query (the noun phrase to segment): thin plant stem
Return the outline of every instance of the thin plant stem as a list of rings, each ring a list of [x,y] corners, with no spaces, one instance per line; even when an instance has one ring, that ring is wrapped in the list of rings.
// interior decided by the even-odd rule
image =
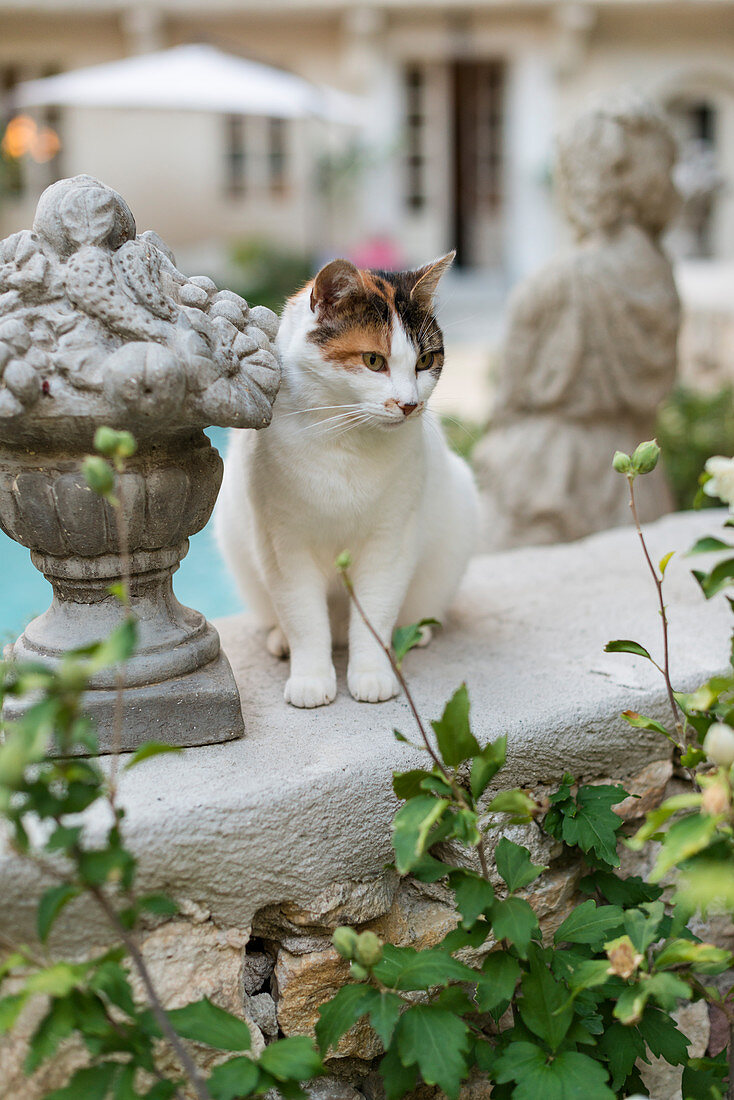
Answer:
[[[633,477],[628,476],[630,495],[629,503],[635,525],[645,558],[656,587],[662,623],[663,647],[663,663],[662,668],[654,662],[663,675],[669,702],[672,712],[674,725],[682,742],[684,740],[684,732],[679,710],[675,697],[670,675],[668,622],[666,609],[663,594],[663,580],[659,576],[650,556],[638,516],[634,492]],[[683,750],[686,746],[682,743],[678,746]]]
[[[113,733],[112,758],[109,779],[108,797],[113,812],[116,807],[117,782],[124,716],[124,701],[125,679],[124,668],[120,667],[116,675],[116,690],[113,721]],[[130,606],[131,567],[128,531],[120,493],[122,469],[118,469],[116,476],[115,497],[110,503],[115,515],[119,549],[122,566],[122,579],[123,601],[130,615]]]
[[[411,692],[390,645],[385,643],[369,619],[356,593],[351,579],[345,569],[341,569],[342,579],[348,594],[363,622],[387,658],[394,673],[404,693],[426,749],[463,808],[469,808],[462,791],[433,748]],[[483,877],[489,881],[489,872],[484,845],[484,837],[481,837],[477,849],[478,856]]]

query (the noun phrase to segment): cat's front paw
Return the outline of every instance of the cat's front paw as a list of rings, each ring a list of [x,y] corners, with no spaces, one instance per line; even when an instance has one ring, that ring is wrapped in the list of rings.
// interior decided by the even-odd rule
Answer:
[[[396,696],[400,690],[399,684],[391,669],[350,669],[348,673],[348,686],[351,694],[355,700],[373,703],[384,701]]]
[[[300,708],[313,708],[331,703],[336,696],[336,676],[333,668],[329,674],[320,676],[316,675],[292,675],[287,681],[284,692],[285,702]]]

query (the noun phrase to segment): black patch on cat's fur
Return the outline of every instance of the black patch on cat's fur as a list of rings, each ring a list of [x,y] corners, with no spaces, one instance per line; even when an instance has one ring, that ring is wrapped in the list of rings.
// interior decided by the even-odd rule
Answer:
[[[414,272],[391,272],[379,270],[371,272],[376,282],[379,280],[391,287],[394,295],[394,307],[401,320],[407,335],[416,349],[419,356],[426,351],[433,352],[437,358],[444,356],[443,334],[434,314],[410,294],[415,284]],[[441,373],[442,362],[431,368],[431,372],[437,376]]]

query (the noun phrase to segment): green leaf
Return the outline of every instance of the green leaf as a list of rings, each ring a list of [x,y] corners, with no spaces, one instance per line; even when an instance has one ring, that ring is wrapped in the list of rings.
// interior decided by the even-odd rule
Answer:
[[[180,747],[155,741],[148,741],[139,746],[130,759],[125,765],[125,770],[129,770],[143,761],[152,757],[166,753],[180,753],[183,751]]]
[[[213,1100],[237,1100],[241,1097],[253,1094],[258,1084],[260,1073],[257,1063],[247,1056],[239,1056],[230,1059],[224,1063],[214,1068],[207,1080],[207,1086]]]
[[[514,945],[521,957],[526,958],[532,937],[539,932],[537,918],[535,913],[526,900],[515,897],[511,897],[500,901],[495,901],[491,911],[491,921],[494,932],[498,940],[505,939]]]
[[[521,996],[518,1006],[523,1023],[555,1052],[565,1037],[573,1018],[573,1009],[569,1001],[566,988],[553,977],[536,948],[530,952],[530,970],[523,975],[521,983]]]
[[[628,911],[624,915],[624,927],[636,950],[644,954],[649,946],[660,937],[659,929],[665,915],[664,904],[660,901],[656,901]]]
[[[393,820],[392,829],[392,841],[396,859],[396,867],[399,874],[406,874],[411,870],[414,862],[426,852],[431,829],[443,816],[450,803],[445,799],[438,799],[426,794],[411,799],[400,809]]]
[[[519,962],[505,951],[497,950],[489,954],[482,964],[481,975],[477,981],[477,1006],[481,1012],[493,1012],[498,1008],[506,1006],[512,998],[522,972]]]
[[[654,869],[650,876],[651,882],[657,882],[672,868],[677,866],[708,847],[717,833],[718,820],[715,816],[704,814],[691,814],[673,823],[665,835]]]
[[[664,969],[679,966],[693,966],[696,972],[700,974],[715,974],[722,973],[734,966],[734,956],[729,952],[710,943],[696,943],[686,939],[677,939],[668,944],[655,956],[654,965],[656,969]]]
[[[686,768],[694,769],[706,759],[706,755],[701,747],[694,745],[689,745],[685,752],[680,755],[681,765]]]
[[[480,798],[488,785],[494,777],[504,765],[506,760],[507,736],[503,735],[494,741],[486,745],[473,759],[470,776],[470,789],[475,800]]]
[[[335,1048],[343,1035],[364,1015],[373,1008],[381,996],[372,986],[362,983],[343,985],[332,999],[321,1005],[315,1031],[317,1042],[322,1053],[325,1057],[331,1048]]]
[[[641,876],[628,876],[624,878],[609,870],[597,869],[580,879],[579,890],[588,894],[597,891],[611,904],[626,908],[659,898],[663,892],[661,887],[645,883]]]
[[[279,1081],[305,1081],[324,1072],[321,1059],[311,1039],[305,1036],[296,1036],[278,1040],[268,1045],[258,1059],[259,1065]]]
[[[47,851],[67,850],[79,842],[83,830],[82,826],[65,826],[61,825],[56,827],[51,834],[46,842],[45,847]]]
[[[430,618],[420,620],[420,622],[397,628],[393,631],[392,644],[394,655],[398,668],[402,667],[402,662],[407,653],[421,643],[423,636],[422,627],[440,626],[441,624],[438,620]]]
[[[512,1093],[513,1100],[615,1100],[614,1093],[608,1088],[606,1071],[600,1063],[582,1053],[571,1051],[564,1051],[548,1063],[546,1052],[531,1043],[519,1041],[510,1043],[496,1063],[496,1081],[500,1083],[515,1081],[517,1086]]]
[[[45,1095],[45,1100],[82,1100],[105,1100],[111,1087],[116,1074],[119,1069],[119,1063],[111,1062],[106,1062],[99,1065],[83,1068],[76,1071],[65,1087],[53,1091]]]
[[[689,1040],[678,1029],[671,1017],[657,1008],[647,1006],[639,1023],[639,1030],[650,1051],[654,1056],[663,1058],[672,1065],[680,1065],[685,1063],[688,1055]]]
[[[475,972],[439,948],[432,948],[419,951],[409,947],[397,947],[386,943],[382,959],[373,969],[373,974],[381,983],[389,988],[402,991],[417,990],[427,990],[437,986],[445,986],[451,981],[473,981],[476,977]]]
[[[675,553],[675,551],[669,551],[660,559],[659,566],[660,571],[661,579],[663,578],[668,565]]]
[[[151,894],[141,896],[138,900],[138,904],[140,908],[155,915],[169,917],[175,916],[179,911],[179,907],[175,901],[166,895],[161,893]]]
[[[75,1016],[71,1001],[65,999],[53,999],[48,1011],[39,1023],[30,1041],[24,1064],[25,1073],[30,1076],[47,1059],[55,1053],[60,1043],[75,1029]]]
[[[470,704],[466,685],[462,684],[447,703],[440,720],[430,722],[436,734],[440,754],[444,763],[450,766],[458,765],[466,759],[480,755],[481,749],[470,729],[469,716]]]
[[[461,950],[466,947],[480,947],[490,936],[492,931],[490,922],[480,922],[474,925],[472,929],[468,930],[460,926],[446,934],[438,946],[447,951],[454,952]]]
[[[523,888],[536,879],[548,867],[533,864],[528,849],[503,836],[495,848],[495,860],[497,870],[511,893]]]
[[[406,800],[420,796],[423,792],[420,784],[422,780],[430,776],[430,772],[424,769],[415,769],[402,773],[398,772],[393,774],[392,783],[394,792],[399,799]]]
[[[687,556],[703,553],[707,553],[723,551],[728,551],[734,549],[732,546],[716,537],[708,536],[699,539],[687,552]]]
[[[586,944],[600,947],[616,932],[621,930],[624,914],[621,908],[611,905],[598,907],[592,898],[576,907],[557,929],[554,938],[555,943],[564,942]]]
[[[703,796],[695,792],[691,792],[667,798],[661,805],[654,810],[647,813],[645,822],[633,837],[626,842],[632,850],[639,851],[644,847],[645,843],[659,832],[661,827],[675,814],[684,809],[700,807]]]
[[[95,652],[91,662],[93,669],[100,669],[116,665],[129,659],[133,654],[137,641],[138,629],[136,621],[131,615],[105,639],[95,646]]]
[[[709,599],[731,584],[734,577],[734,558],[729,558],[717,564],[709,573],[696,570],[691,571],[698,582],[706,598]]]
[[[449,865],[443,863],[426,852],[414,862],[411,869],[411,875],[418,880],[423,882],[432,883],[446,877],[452,869]]]
[[[622,820],[610,809],[628,795],[621,786],[613,785],[594,786],[580,786],[574,799],[570,794],[557,801],[545,819],[546,827],[551,834],[560,837],[568,845],[580,847],[584,852],[592,854],[608,865],[619,866],[619,860],[616,850],[616,835],[622,826]]]
[[[80,983],[85,974],[86,967],[82,964],[72,964],[64,962],[57,962],[45,968],[36,971],[27,979],[25,988],[27,993],[32,994],[41,993],[61,997],[65,996]]]
[[[370,1023],[386,1048],[389,1046],[393,1033],[398,1021],[404,1002],[398,995],[386,992],[380,992],[369,1013]]]
[[[656,720],[646,716],[640,715],[637,711],[628,710],[621,713],[621,717],[629,724],[634,727],[645,729],[660,733],[672,741],[676,740],[663,725]]]
[[[0,1035],[2,1035],[11,1029],[14,1025],[28,998],[28,994],[24,992],[8,995],[0,999]]]
[[[174,1029],[181,1037],[224,1050],[241,1051],[249,1050],[251,1043],[249,1028],[245,1022],[210,1002],[207,997],[178,1009],[168,1010],[167,1014]]]
[[[536,809],[536,804],[532,797],[524,791],[517,789],[499,792],[486,807],[487,812],[509,814],[519,822],[525,822],[532,819],[533,813]]]
[[[683,1070],[682,1081],[682,1089],[685,1100],[721,1100],[725,1095],[728,1068],[726,1058],[726,1050],[724,1050],[714,1058],[691,1059],[688,1064]]]
[[[691,991],[687,984],[675,974],[668,972],[661,972],[650,976],[643,976],[636,985],[626,987],[618,999],[614,1009],[614,1014],[623,1024],[638,1023],[643,1036],[649,1042],[642,1023],[643,1012],[649,999],[652,998],[668,1012],[672,1012],[676,1007],[679,1000],[690,1000]]]
[[[50,933],[52,926],[65,905],[82,893],[79,887],[64,883],[46,890],[39,901],[36,915],[38,936],[41,942],[45,943]]]
[[[449,884],[454,893],[457,907],[462,917],[462,925],[468,929],[473,927],[480,915],[490,908],[494,901],[494,891],[492,885],[478,874],[464,870],[452,871],[449,877]]]
[[[646,649],[638,643],[632,640],[622,639],[608,642],[604,648],[604,652],[617,653],[622,652],[629,653],[646,658],[652,661],[652,657]]]
[[[649,995],[666,1011],[672,1012],[676,1009],[679,1000],[691,1000],[692,992],[689,984],[676,974],[669,972],[660,972],[651,975],[645,984]]]
[[[632,986],[626,986],[619,996],[613,1010],[613,1015],[625,1025],[640,1023],[649,995],[645,984],[639,983]]]
[[[633,1026],[627,1026],[614,1022],[606,1027],[597,1040],[598,1049],[604,1054],[609,1064],[612,1079],[611,1088],[616,1091],[620,1089],[633,1069],[638,1059],[648,1062],[646,1055],[646,1046],[637,1028]]]
[[[458,1097],[462,1081],[467,1073],[466,1054],[469,1048],[469,1035],[467,1025],[459,1018],[449,1011],[429,1005],[420,1005],[409,1008],[402,1016],[396,1038],[401,1061],[406,1065],[416,1064],[424,1081],[428,1084],[437,1086],[452,1100]]]
[[[380,1064],[380,1073],[384,1081],[386,1100],[400,1100],[406,1093],[411,1091],[415,1088],[417,1081],[417,1070],[415,1065],[405,1066],[401,1060],[398,1050],[397,1043],[393,1043],[383,1058]]]
[[[127,973],[117,961],[110,960],[99,965],[90,980],[89,985],[93,991],[103,993],[107,999],[130,1016],[135,1016],[135,1007]]]
[[[564,975],[571,990],[575,994],[603,985],[609,980],[609,959],[583,959],[567,964],[567,971]]]

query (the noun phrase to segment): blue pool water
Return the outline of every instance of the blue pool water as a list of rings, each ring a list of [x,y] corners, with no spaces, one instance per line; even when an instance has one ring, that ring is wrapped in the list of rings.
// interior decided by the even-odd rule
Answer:
[[[190,549],[174,579],[174,589],[179,600],[184,604],[195,608],[210,618],[236,613],[243,605],[216,549],[211,520],[206,528],[190,540]],[[31,563],[29,551],[12,541],[0,530],[0,646],[18,635],[30,619],[46,609],[51,601],[51,587]],[[220,453],[224,453],[227,433],[226,429],[212,428],[207,433]]]

